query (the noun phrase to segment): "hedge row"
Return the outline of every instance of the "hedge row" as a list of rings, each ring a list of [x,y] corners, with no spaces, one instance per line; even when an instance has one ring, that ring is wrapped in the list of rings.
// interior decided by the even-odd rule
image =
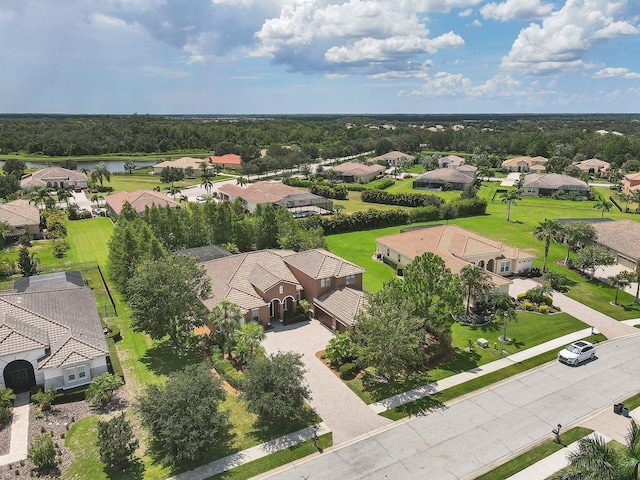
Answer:
[[[244,376],[241,372],[237,371],[233,365],[226,359],[218,347],[212,347],[211,357],[214,368],[221,378],[228,382],[232,387],[238,390],[242,390],[244,385]]]
[[[429,206],[427,205],[438,206],[444,203],[443,199],[435,195],[430,194],[410,193],[401,193],[395,194],[383,191],[384,190],[364,190],[361,195],[362,202],[381,204],[393,205],[410,207]]]
[[[348,193],[346,189],[341,185],[331,186],[327,186],[323,185],[313,184],[310,188],[310,193],[318,195],[327,198],[341,200],[346,200],[348,197]]]
[[[349,191],[363,191],[373,189],[385,189],[394,184],[396,180],[386,177],[384,177],[366,184],[352,183],[340,183],[339,186]],[[315,180],[307,180],[296,177],[289,177],[284,179],[283,178],[283,183],[293,187],[304,188],[310,188],[314,186],[320,186],[335,187],[336,184],[328,181],[319,179]]]

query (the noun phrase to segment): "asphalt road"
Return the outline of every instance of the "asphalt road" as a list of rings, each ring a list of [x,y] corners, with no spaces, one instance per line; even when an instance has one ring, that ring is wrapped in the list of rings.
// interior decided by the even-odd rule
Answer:
[[[577,367],[570,367],[554,362],[423,416],[400,422],[388,429],[362,437],[351,443],[329,450],[310,460],[268,475],[267,478],[288,479],[418,479],[441,480],[472,478],[476,471],[545,437],[552,438],[551,431],[559,422],[566,428],[621,400],[640,389],[640,334],[611,341],[599,346],[597,359]]]

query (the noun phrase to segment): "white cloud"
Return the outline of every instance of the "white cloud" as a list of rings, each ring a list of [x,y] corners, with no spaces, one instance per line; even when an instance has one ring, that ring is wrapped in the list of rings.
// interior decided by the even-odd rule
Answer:
[[[473,10],[470,8],[463,10],[458,14],[459,17],[463,17],[463,18],[471,16]]]
[[[489,3],[483,6],[480,11],[481,15],[486,19],[494,19],[502,21],[513,20],[521,20],[519,21],[542,18],[547,16],[552,12],[554,8],[553,4],[543,4],[538,0],[507,0],[502,3]]]
[[[478,19],[474,19],[472,23],[472,26],[478,26],[478,27],[482,25],[482,24]]]
[[[638,35],[640,31],[637,27],[623,20],[626,13],[627,0],[567,0],[565,6],[560,10],[553,13],[540,24],[532,24],[520,31],[507,56],[503,57],[501,67],[508,71],[517,71],[537,75],[553,74],[568,70],[588,67],[583,58],[590,49],[600,41],[626,35]]]
[[[90,18],[92,26],[99,27],[120,28],[127,26],[127,22],[121,19],[100,13],[94,13]]]
[[[511,75],[505,74],[499,74],[492,77],[485,82],[481,84],[474,86],[470,78],[466,77],[462,74],[454,74],[446,72],[438,72],[426,80],[420,89],[412,91],[410,95],[433,97],[451,97],[488,98],[524,97],[534,95],[538,95],[550,93],[545,91],[538,91],[531,89],[525,90],[521,88],[521,81],[514,79]]]
[[[179,79],[184,78],[190,75],[189,73],[184,71],[178,70],[173,70],[165,67],[157,66],[146,65],[139,68],[140,74],[144,76],[154,77],[158,77],[170,79]]]
[[[450,11],[454,8],[462,8],[475,6],[482,2],[482,0],[400,0],[398,5],[403,11],[426,12],[442,12],[446,13]]]
[[[278,17],[267,19],[255,36],[261,44],[252,53],[256,56],[270,56],[275,63],[285,65],[291,71],[334,73],[355,73],[373,75],[399,71],[408,67],[407,60],[421,60],[424,55],[432,54],[444,48],[462,47],[465,41],[457,33],[449,32],[431,39],[428,30],[417,14],[428,8],[446,10],[455,5],[477,4],[476,0],[403,1],[398,4],[391,0],[348,0],[341,3],[327,3],[331,0],[292,0],[283,6]]]
[[[640,73],[631,72],[626,68],[607,67],[593,74],[593,79],[623,78],[628,79],[640,79]]]

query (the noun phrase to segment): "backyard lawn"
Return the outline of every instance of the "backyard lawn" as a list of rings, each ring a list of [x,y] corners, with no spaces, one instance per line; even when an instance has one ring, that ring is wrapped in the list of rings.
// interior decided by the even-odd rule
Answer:
[[[105,186],[112,186],[116,192],[121,191],[133,191],[141,189],[153,190],[154,187],[160,186],[163,191],[169,189],[170,184],[161,183],[159,175],[148,174],[149,170],[144,170],[138,171],[131,175],[126,173],[120,174],[112,174],[110,182],[105,182]],[[188,178],[179,182],[175,182],[175,186],[182,188],[201,184],[201,178]],[[225,175],[219,175],[211,178],[214,182],[232,178]]]

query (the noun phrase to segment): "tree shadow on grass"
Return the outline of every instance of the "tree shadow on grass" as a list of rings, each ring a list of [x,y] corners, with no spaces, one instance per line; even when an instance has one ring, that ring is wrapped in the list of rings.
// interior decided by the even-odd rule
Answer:
[[[116,470],[106,467],[105,466],[104,471],[108,479],[113,480],[140,480],[144,477],[145,469],[145,465],[139,458],[135,458],[130,465],[127,466],[125,470]]]
[[[481,355],[474,350],[468,351],[459,348],[455,348],[452,354],[443,362],[436,366],[440,369],[456,373],[463,372],[477,368],[481,359]]]
[[[200,353],[197,349],[193,348],[184,350],[181,354],[176,353],[171,347],[168,341],[154,343],[154,345],[146,351],[140,360],[150,370],[159,375],[166,375],[182,369],[188,365],[196,364],[202,361]]]
[[[265,419],[259,419],[255,422],[254,427],[249,434],[261,443],[269,441],[282,436],[305,428],[309,426],[320,422],[321,420],[311,408],[305,407],[298,418],[290,418],[285,421],[279,420],[269,421]]]

